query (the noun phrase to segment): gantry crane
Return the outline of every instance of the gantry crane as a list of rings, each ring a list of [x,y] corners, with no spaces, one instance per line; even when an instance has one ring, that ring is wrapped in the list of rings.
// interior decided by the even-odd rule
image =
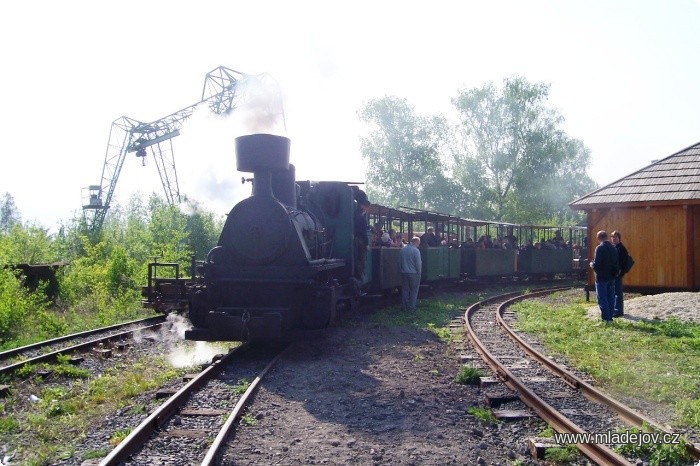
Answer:
[[[206,74],[202,97],[199,102],[150,123],[145,123],[123,116],[114,121],[111,127],[100,185],[92,185],[83,189],[83,212],[89,229],[92,234],[100,231],[111,202],[122,167],[128,153],[134,153],[139,157],[146,157],[149,150],[153,156],[158,169],[168,203],[174,205],[180,203],[180,195],[171,138],[178,136],[185,120],[191,116],[200,104],[206,103],[212,112],[225,115],[237,107],[240,99],[237,90],[239,82],[247,75],[221,66]]]

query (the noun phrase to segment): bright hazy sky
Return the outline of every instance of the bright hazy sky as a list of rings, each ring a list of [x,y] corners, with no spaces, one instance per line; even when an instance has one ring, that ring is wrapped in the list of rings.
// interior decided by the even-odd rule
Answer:
[[[149,123],[199,101],[206,74],[220,65],[249,74],[269,73],[278,81],[284,93],[285,117],[298,179],[364,181],[364,167],[359,151],[360,125],[356,113],[367,100],[392,95],[407,99],[420,114],[452,112],[450,100],[461,89],[502,82],[504,77],[516,75],[551,85],[549,104],[563,115],[567,134],[583,141],[593,154],[589,174],[601,187],[700,140],[700,0],[476,1],[289,1],[123,1],[116,2],[27,0],[0,4],[2,134],[0,192],[12,194],[23,218],[54,230],[60,219],[66,221],[81,210],[81,189],[100,182],[111,122],[122,116]],[[226,213],[251,186],[242,187],[235,165],[231,124],[203,113],[194,115],[173,144],[181,191],[218,213]],[[117,184],[115,200],[125,205],[133,192],[163,194],[153,159],[144,167],[129,153]]]

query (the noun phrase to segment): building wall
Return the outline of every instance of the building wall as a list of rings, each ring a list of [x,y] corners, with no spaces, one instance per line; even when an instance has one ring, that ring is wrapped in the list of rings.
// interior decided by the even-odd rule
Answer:
[[[693,277],[694,287],[695,290],[700,290],[700,215],[700,206],[693,206],[692,213],[692,223],[693,227],[689,235],[690,248],[694,252],[693,257],[693,263],[691,266],[691,272]]]
[[[624,277],[624,285],[632,287],[649,288],[692,289],[697,287],[698,274],[694,272],[699,262],[695,257],[700,257],[695,247],[695,231],[700,232],[700,214],[694,207],[674,206],[637,207],[620,207],[605,209],[598,209],[588,212],[589,259],[593,260],[594,250],[598,243],[596,235],[599,230],[605,230],[610,234],[614,230],[620,231],[623,243],[635,260],[634,268]],[[589,275],[589,285],[595,284],[592,271]]]

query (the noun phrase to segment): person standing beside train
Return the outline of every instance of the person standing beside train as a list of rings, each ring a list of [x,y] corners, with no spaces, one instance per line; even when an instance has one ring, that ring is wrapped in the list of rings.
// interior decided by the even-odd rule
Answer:
[[[597,234],[597,238],[600,244],[595,248],[594,259],[590,264],[595,273],[595,280],[596,294],[599,307],[601,311],[601,319],[604,324],[612,324],[613,320],[613,311],[615,303],[615,279],[620,271],[618,255],[616,248],[608,240],[608,236],[606,231],[601,230]]]
[[[629,253],[628,251],[621,241],[621,236],[619,231],[615,230],[611,234],[612,243],[615,247],[617,251],[620,268],[620,272],[614,280],[614,286],[615,298],[613,312],[613,317],[621,317],[624,315],[623,296],[623,288],[622,279],[625,274],[625,271],[623,265],[627,263],[629,257]]]
[[[365,192],[353,185],[354,198],[356,203],[353,219],[354,243],[355,247],[354,262],[354,278],[359,281],[358,287],[362,285],[364,281],[364,271],[367,252],[367,248],[369,244],[368,225],[368,211],[370,203]]]
[[[402,311],[415,311],[417,306],[417,297],[420,284],[422,269],[422,263],[421,254],[419,248],[421,242],[420,238],[416,236],[404,247],[401,250],[399,254],[399,263],[402,280]]]

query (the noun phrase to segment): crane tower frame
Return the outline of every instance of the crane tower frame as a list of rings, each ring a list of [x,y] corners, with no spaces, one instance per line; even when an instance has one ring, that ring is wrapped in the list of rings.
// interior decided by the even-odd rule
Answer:
[[[120,173],[128,153],[135,153],[139,157],[146,157],[149,152],[153,155],[168,203],[173,206],[181,201],[172,143],[172,139],[179,135],[184,122],[191,116],[199,105],[205,103],[214,114],[227,114],[237,107],[240,99],[238,91],[239,82],[247,75],[220,65],[206,75],[201,100],[198,102],[150,123],[146,123],[124,116],[114,121],[111,126],[100,185],[92,185],[84,189],[83,198],[83,212],[89,231],[93,234],[100,231],[111,203]]]

